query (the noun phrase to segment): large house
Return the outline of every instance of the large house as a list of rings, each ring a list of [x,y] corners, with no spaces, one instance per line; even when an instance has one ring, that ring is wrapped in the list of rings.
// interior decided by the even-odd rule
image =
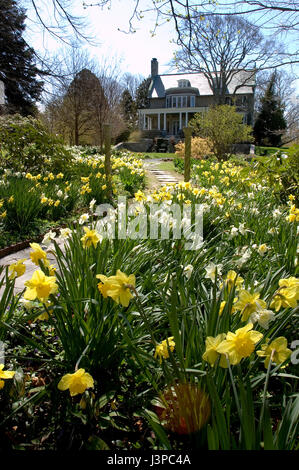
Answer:
[[[214,96],[207,79],[203,73],[193,73],[159,74],[157,58],[151,59],[151,80],[148,92],[149,104],[148,108],[139,110],[139,125],[144,137],[165,136],[177,136],[182,135],[182,129],[187,126],[190,119],[197,113],[206,111],[214,102]],[[255,77],[252,71],[243,71],[238,72],[228,86],[226,100],[229,105],[234,103],[238,112],[242,114],[244,123],[252,124],[253,116],[255,81]]]

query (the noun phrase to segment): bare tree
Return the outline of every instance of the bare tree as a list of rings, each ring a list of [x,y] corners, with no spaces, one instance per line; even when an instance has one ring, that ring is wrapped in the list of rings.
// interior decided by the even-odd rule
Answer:
[[[191,18],[199,14],[211,17],[216,14],[227,15],[241,14],[250,17],[254,16],[259,26],[263,23],[274,32],[289,31],[298,31],[299,27],[299,21],[298,17],[299,9],[299,4],[298,0],[236,0],[232,1],[226,0],[166,0],[162,1],[152,0],[134,0],[128,5],[129,16],[128,31],[135,32],[136,24],[135,20],[140,21],[147,12],[156,12],[156,18],[153,25],[153,34],[157,27],[167,21],[173,21],[178,35],[180,35],[179,21],[183,19]],[[36,21],[41,24],[53,34],[59,34],[59,30],[62,25],[71,27],[78,36],[82,35],[82,26],[79,22],[83,19],[72,16],[73,7],[80,4],[80,0],[51,0],[50,5],[57,24],[52,25],[48,24],[43,8],[44,0],[20,0],[25,5],[32,4],[36,15]],[[87,9],[92,7],[109,8],[113,0],[88,0],[82,2],[83,8]]]
[[[185,19],[180,27],[181,38],[178,42],[180,48],[176,54],[173,62],[180,71],[195,72],[202,72],[206,78],[213,93],[216,104],[225,104],[229,84],[233,95],[244,85],[253,83],[257,68],[263,68],[274,56],[277,60],[278,50],[275,40],[264,40],[259,28],[239,16],[218,16],[211,16],[208,20],[200,17],[195,19],[192,23],[192,34],[189,34],[190,21]],[[205,23],[204,28],[201,23]]]
[[[58,54],[60,63],[56,68],[56,73],[52,80],[52,88],[47,97],[43,118],[51,130],[62,135],[69,144],[75,144],[88,143],[102,146],[103,140],[103,123],[108,122],[113,122],[113,137],[122,132],[124,125],[119,110],[122,88],[117,79],[120,75],[118,68],[111,60],[109,64],[105,61],[100,67],[89,56],[85,51],[77,48],[68,48],[63,50]]]
[[[122,87],[123,85],[124,90],[128,90],[134,100],[136,99],[136,95],[138,88],[144,79],[144,78],[141,74],[136,75],[131,73],[125,73],[122,78],[121,83]]]

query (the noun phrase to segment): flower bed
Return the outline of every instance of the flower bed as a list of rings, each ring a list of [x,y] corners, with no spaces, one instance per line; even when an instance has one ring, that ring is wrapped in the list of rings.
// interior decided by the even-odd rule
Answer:
[[[2,284],[7,285],[0,312],[0,339],[6,344],[5,367],[0,370],[0,445],[4,448],[41,449],[149,449],[153,450],[218,449],[296,449],[298,445],[298,389],[297,360],[299,282],[298,275],[298,233],[299,211],[291,194],[287,206],[280,203],[264,176],[249,167],[226,162],[222,164],[203,162],[193,172],[193,182],[166,186],[150,194],[138,190],[127,224],[143,213],[150,226],[150,204],[157,203],[162,225],[170,224],[170,239],[153,239],[149,236],[116,238],[103,237],[101,220],[87,225],[87,217],[65,233],[66,241],[64,251],[52,240],[49,250],[55,257],[58,267],[55,272],[43,247],[33,245],[30,256],[37,268],[19,296],[13,297],[14,279],[23,274],[22,262],[2,273]],[[187,249],[187,236],[174,240],[175,218],[168,210],[172,202],[181,207],[203,205],[203,239],[195,249]],[[105,224],[111,228],[119,216],[119,208],[109,210]],[[135,232],[142,234],[140,218]]]

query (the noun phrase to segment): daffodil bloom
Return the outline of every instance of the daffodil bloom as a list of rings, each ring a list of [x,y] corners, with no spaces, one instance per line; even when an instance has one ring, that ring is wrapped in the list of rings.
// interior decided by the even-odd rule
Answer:
[[[5,371],[3,370],[4,366],[4,364],[0,364],[0,389],[2,389],[3,388],[5,384],[4,380],[13,378],[15,374],[15,371]]]
[[[260,309],[253,313],[250,317],[250,322],[254,323],[257,322],[262,328],[267,329],[269,328],[269,323],[274,320],[275,314],[272,310],[262,309]]]
[[[260,293],[254,293],[252,294],[245,290],[241,290],[239,294],[239,299],[234,305],[235,310],[240,310],[242,315],[242,321],[247,321],[251,314],[262,308],[265,309],[266,307],[266,302],[260,299]]]
[[[49,246],[54,239],[55,239],[56,235],[56,233],[52,231],[49,231],[44,237],[42,241],[42,245],[43,244],[47,246]]]
[[[86,222],[87,222],[89,218],[89,214],[85,213],[86,214],[82,214],[79,219],[78,223],[81,225],[82,225]]]
[[[229,270],[225,278],[224,279],[224,284],[227,288],[229,292],[233,286],[234,284],[237,290],[240,286],[243,284],[244,280],[242,277],[238,276],[236,272],[233,270]],[[223,282],[220,286],[222,288],[223,286]]]
[[[31,280],[26,281],[25,285],[27,288],[24,294],[24,300],[33,300],[38,299],[42,302],[44,302],[48,299],[49,295],[57,292],[58,288],[55,276],[47,276],[40,270],[38,270],[33,273]]]
[[[95,230],[90,230],[89,228],[85,227],[84,226],[85,235],[81,238],[82,244],[84,248],[88,248],[92,245],[93,245],[95,249],[97,245],[101,238],[99,233]]]
[[[213,281],[215,281],[216,273],[216,269],[219,276],[221,274],[222,266],[221,264],[216,265],[213,263],[211,263],[205,268],[206,272],[205,278],[208,278],[212,280]]]
[[[135,287],[136,280],[134,275],[127,275],[119,270],[117,270],[117,274],[114,276],[107,277],[103,275],[97,275],[96,277],[102,282],[97,285],[104,298],[111,297],[117,304],[121,303],[121,305],[127,307],[131,298],[133,297],[131,292],[130,287],[131,286]]]
[[[260,255],[263,256],[266,252],[267,250],[268,252],[269,248],[266,244],[261,244],[258,248],[258,250],[257,250]]]
[[[60,237],[64,239],[65,239],[69,238],[72,232],[69,228],[63,228],[65,229],[61,229],[60,232]]]
[[[23,264],[26,259],[21,259],[14,263],[9,266],[9,271],[11,271],[11,273],[9,277],[11,280],[21,276],[25,273],[26,269],[26,266]]]
[[[285,337],[278,337],[269,344],[263,344],[260,350],[257,351],[257,356],[266,358],[264,364],[267,369],[269,365],[270,358],[272,358],[272,362],[278,365],[282,363],[287,360],[291,353],[291,350],[287,348],[287,341]]]
[[[58,384],[58,389],[62,391],[69,389],[71,397],[76,395],[84,393],[86,389],[94,387],[94,381],[91,375],[83,369],[78,369],[74,374],[68,374],[64,375]]]
[[[43,250],[42,249],[39,244],[35,243],[30,243],[30,247],[31,247],[33,251],[31,252],[30,253],[30,257],[33,263],[39,266],[39,260],[45,261],[47,258],[46,252]]]
[[[279,286],[282,287],[286,287],[290,288],[295,287],[298,289],[298,296],[299,294],[299,279],[295,277],[292,277],[288,278],[279,280]]]
[[[187,279],[189,280],[192,274],[194,267],[190,264],[186,266],[185,266],[183,270],[183,272]]]
[[[160,363],[162,363],[162,358],[166,359],[169,358],[169,350],[172,352],[174,351],[175,346],[175,342],[173,341],[174,337],[170,337],[166,340],[163,340],[161,343],[156,346],[154,357],[155,359],[158,355],[160,359]]]
[[[141,202],[145,199],[147,198],[145,197],[144,193],[140,190],[134,194],[135,198],[136,201]]]
[[[220,358],[219,366],[226,368],[228,366],[227,363],[226,358],[224,354],[220,354],[217,349],[220,344],[224,341],[226,337],[226,333],[222,333],[214,337],[210,336],[206,338],[205,346],[206,344],[206,349],[202,357],[204,361],[209,362],[209,363],[213,368],[215,364],[215,363],[218,358]]]
[[[279,289],[271,302],[270,307],[275,309],[275,311],[279,311],[282,308],[296,308],[297,304],[298,297],[298,293],[296,287],[291,287],[287,288],[283,288]]]
[[[234,333],[228,332],[225,340],[221,342],[217,348],[217,352],[228,356],[229,363],[232,365],[238,364],[242,358],[249,357],[255,349],[255,344],[259,342],[262,338],[263,334],[256,331],[251,331],[253,327],[253,323],[249,323],[243,327],[239,329]]]

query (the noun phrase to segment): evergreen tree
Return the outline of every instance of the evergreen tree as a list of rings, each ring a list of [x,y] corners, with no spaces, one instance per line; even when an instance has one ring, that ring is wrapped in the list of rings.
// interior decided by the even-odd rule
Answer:
[[[132,130],[136,128],[137,126],[138,120],[136,104],[132,97],[132,96],[128,89],[125,89],[122,94],[121,99],[120,106],[121,104],[121,113],[124,120],[127,126],[128,130]]]
[[[284,110],[281,102],[275,91],[276,74],[275,71],[272,75],[264,96],[261,100],[261,105],[260,110],[254,125],[254,135],[257,145],[261,145],[280,146],[281,144],[282,135],[287,126],[284,116]]]
[[[38,71],[34,61],[34,50],[28,46],[22,36],[25,29],[25,12],[20,8],[15,0],[0,0],[0,78],[4,83],[8,111],[12,113],[18,112],[23,115],[33,114],[36,109],[34,105],[35,101],[39,99],[42,89],[42,83],[36,79]]]
[[[148,107],[149,103],[148,93],[149,87],[151,80],[150,76],[149,78],[143,80],[137,89],[136,94],[136,105],[137,109],[143,109]]]

